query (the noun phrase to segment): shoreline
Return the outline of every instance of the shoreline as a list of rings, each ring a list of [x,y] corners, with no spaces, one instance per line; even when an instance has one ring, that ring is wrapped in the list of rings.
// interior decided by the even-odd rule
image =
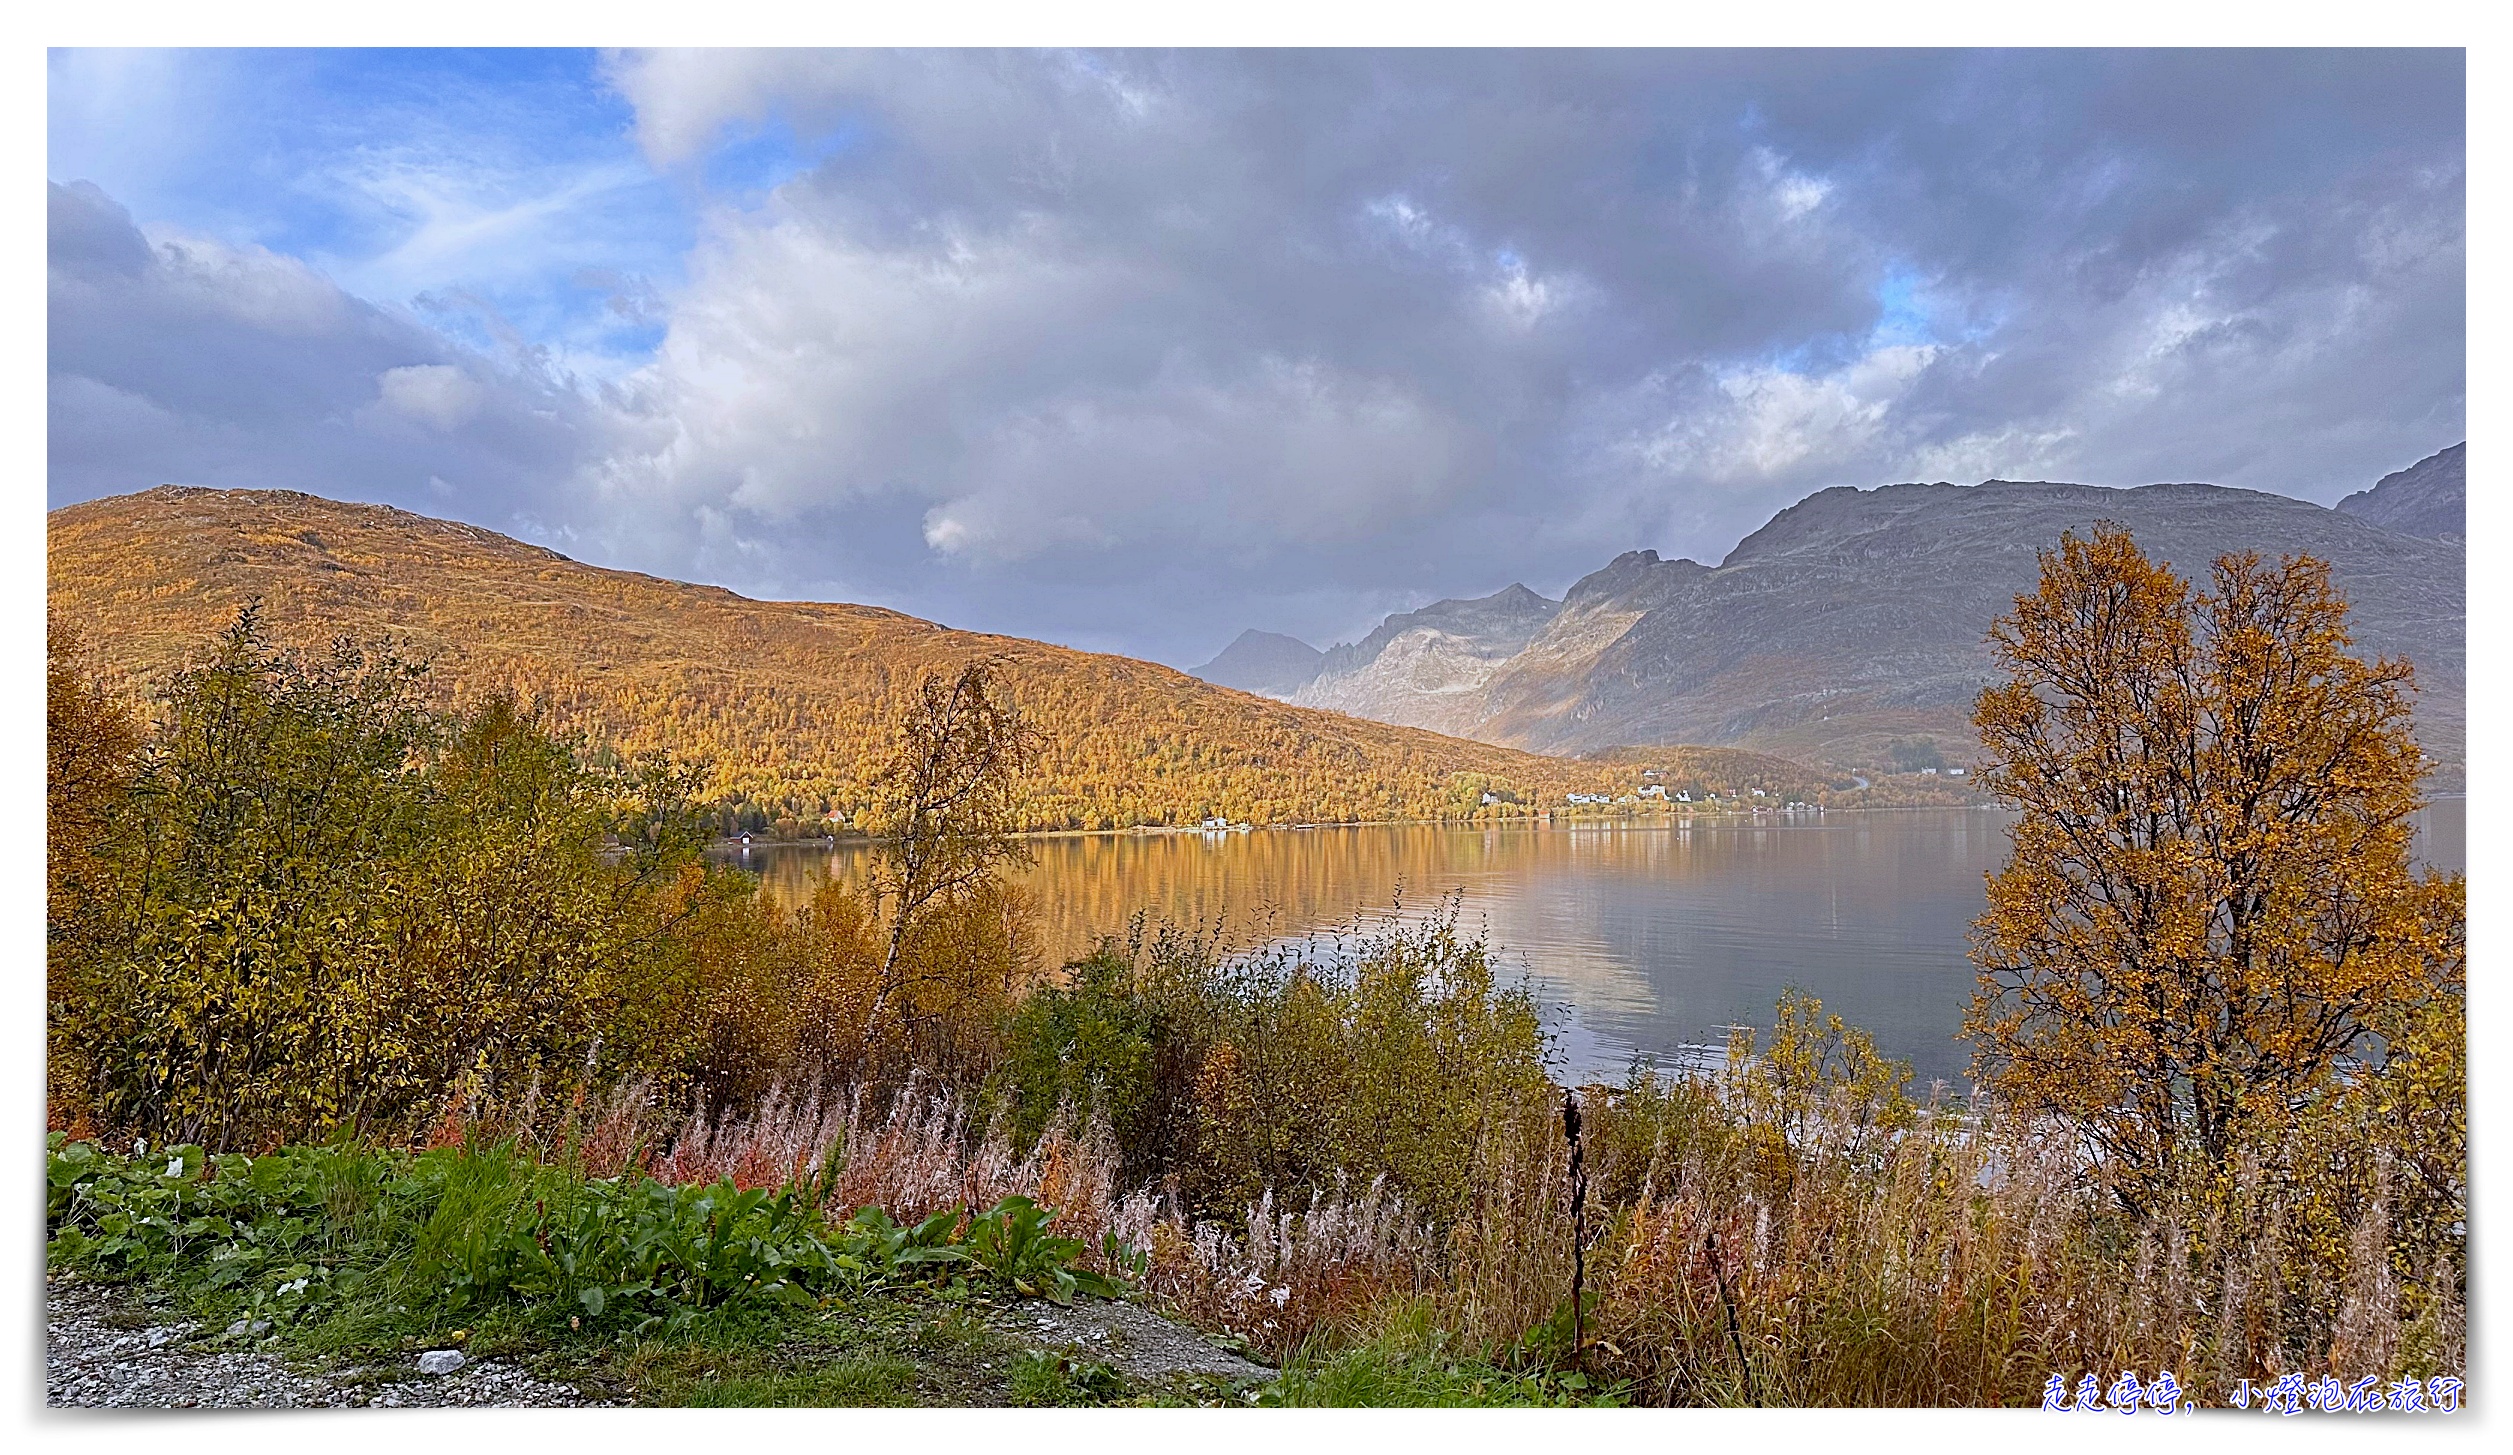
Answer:
[[[1836,807],[1811,806],[1794,813],[1773,810],[1611,817],[1534,817],[1489,821],[1428,819],[1394,819],[1258,825],[1224,830],[1197,826],[1145,825],[1107,829],[1026,830],[1008,837],[1025,840],[1146,836],[1203,836],[1399,827],[1447,828],[1467,831],[1520,830],[1596,827],[1633,828],[1671,828],[1706,821],[1725,826],[1762,820],[1797,821],[1802,825],[1831,815],[1906,812],[1969,812],[1998,809],[2000,805],[1993,801],[1962,804],[1883,805]],[[844,836],[795,839],[716,839],[709,844],[709,851],[807,848],[826,851],[843,845],[866,845],[888,841],[884,836],[852,834]]]
[[[1919,812],[1971,812],[2001,810],[2004,806],[1994,800],[1959,804],[1817,806],[1794,814],[1776,810],[1613,817],[1533,817],[1491,821],[1426,819],[1397,819],[1254,825],[1245,829],[1209,830],[1199,826],[1145,825],[1108,829],[1027,830],[1009,837],[1025,840],[1168,835],[1215,835],[1395,827],[1451,828],[1478,831],[1582,827],[1661,828],[1683,826],[1706,820],[1722,825],[1759,820],[1817,820],[1832,815]],[[886,842],[882,836],[851,834],[843,836],[800,839],[715,839],[707,851],[808,848],[826,851],[842,846]],[[2466,790],[2426,794],[2426,803],[2467,800]]]

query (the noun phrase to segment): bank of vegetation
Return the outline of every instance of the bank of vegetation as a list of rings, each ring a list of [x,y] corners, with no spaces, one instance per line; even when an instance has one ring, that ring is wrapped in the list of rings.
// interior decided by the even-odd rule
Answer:
[[[423,686],[433,706],[469,710],[500,693],[533,706],[546,727],[583,736],[600,765],[658,750],[705,764],[705,818],[715,832],[805,837],[854,826],[877,807],[888,730],[912,704],[921,674],[988,660],[1045,735],[1023,793],[1024,828],[1053,831],[1194,825],[1211,816],[1269,825],[1495,817],[1482,792],[1495,784],[1523,803],[1558,802],[1567,791],[1631,792],[1636,774],[1305,708],[1214,686],[1155,663],[952,629],[879,608],[838,603],[754,601],[727,591],[590,566],[471,526],[291,492],[164,488],[64,507],[49,519],[50,601],[97,640],[100,668],[122,695],[144,697],[253,601],[272,640],[319,652],[338,634],[393,639],[438,666]]]
[[[700,855],[704,804],[687,769],[598,759],[504,699],[449,713],[388,652],[279,650],[248,613],[170,691],[145,729],[95,683],[70,632],[53,635],[50,1003],[53,1261],[91,1277],[135,1277],[302,1349],[487,1337],[665,1399],[848,1402],[979,1394],[900,1373],[949,1354],[951,1320],[1015,1294],[1139,1297],[1284,1366],[1261,1399],[1292,1403],[2015,1404],[2134,1369],[2215,1402],[2239,1379],[2458,1375],[2465,1350],[2465,949],[2462,881],[2410,870],[2407,818],[2419,801],[2405,667],[2348,656],[2343,611],[2316,563],[2229,561],[2193,588],[2111,533],[2063,542],[1997,638],[2011,677],[1979,704],[1988,781],[2022,816],[1978,934],[1977,1098],[1914,1097],[1908,1070],[1802,995],[1713,1072],[1556,1086],[1541,1008],[1442,916],[1256,953],[1150,925],[1067,967],[1041,964],[1028,907],[1000,871],[1019,857],[1017,790],[1043,732],[985,663],[925,680],[896,718],[869,815],[883,830],[880,874],[787,909]],[[1031,1381],[1065,1403],[1151,1397],[1078,1365]],[[812,1330],[827,1354],[798,1375],[744,1350],[791,1347]]]

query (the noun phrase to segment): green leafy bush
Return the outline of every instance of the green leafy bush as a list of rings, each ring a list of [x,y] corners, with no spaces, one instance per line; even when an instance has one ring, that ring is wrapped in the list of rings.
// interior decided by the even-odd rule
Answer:
[[[1008,1115],[1010,1131],[1023,1146],[1034,1142],[1061,1112],[1086,1124],[1094,1115],[1105,1119],[1122,1154],[1125,1174],[1133,1180],[1149,1180],[1164,1170],[1190,1128],[1183,1092],[1189,1079],[1175,1063],[1192,1052],[1177,1014],[1181,997],[1160,995],[1137,974],[1135,959],[1113,942],[1067,968],[1067,982],[1042,984],[1022,1000],[1006,1032],[1003,1056],[994,1074],[995,1097]]]
[[[1057,1214],[1024,1196],[1013,1195],[971,1220],[967,1236],[971,1255],[977,1265],[1020,1292],[1069,1304],[1078,1292],[1109,1298],[1122,1295],[1122,1288],[1108,1276],[1079,1265],[1086,1248],[1080,1240],[1053,1235],[1044,1231]]]

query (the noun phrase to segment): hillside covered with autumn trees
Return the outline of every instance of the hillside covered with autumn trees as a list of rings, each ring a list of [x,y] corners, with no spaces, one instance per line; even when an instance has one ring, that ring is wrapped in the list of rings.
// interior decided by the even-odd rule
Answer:
[[[1041,830],[1194,823],[1213,814],[1262,824],[1463,817],[1524,806],[1559,803],[1567,792],[1628,792],[1641,782],[1639,762],[1557,759],[1291,705],[1216,686],[1155,664],[1013,638],[962,632],[868,605],[755,601],[722,589],[595,567],[476,527],[292,492],[167,487],[60,508],[49,516],[49,603],[95,644],[118,687],[140,700],[257,599],[274,640],[315,647],[338,635],[389,640],[432,665],[436,689],[460,703],[507,691],[602,754],[653,751],[712,764],[711,792],[742,806],[742,823],[817,826],[833,811],[853,821],[919,676],[988,656],[1047,739],[1044,758],[1028,783],[1027,821]]]

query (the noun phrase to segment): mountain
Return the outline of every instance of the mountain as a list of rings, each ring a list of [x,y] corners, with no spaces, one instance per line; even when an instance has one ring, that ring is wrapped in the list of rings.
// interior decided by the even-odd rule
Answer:
[[[501,689],[544,704],[550,723],[626,754],[654,748],[715,763],[713,790],[801,824],[862,808],[893,723],[922,673],[993,655],[1051,744],[1032,782],[1034,827],[1071,829],[1193,823],[1213,813],[1255,822],[1353,821],[1469,813],[1489,788],[1556,802],[1565,791],[1628,791],[1641,783],[1638,767],[1572,762],[1279,703],[1144,662],[951,629],[871,606],[750,600],[726,590],[590,566],[476,527],[292,492],[167,488],[64,507],[49,516],[49,604],[95,640],[124,688],[135,693],[201,652],[247,601],[260,597],[274,637],[302,645],[388,635],[437,664],[432,680],[456,702]]]
[[[2350,495],[2336,505],[2337,510],[2394,531],[2442,540],[2460,541],[2466,538],[2464,476],[2466,443],[2456,445],[2382,478],[2371,489]]]
[[[1250,629],[1243,633],[1211,661],[1191,670],[1191,675],[1206,682],[1243,691],[1280,698],[1288,697],[1315,675],[1324,654],[1299,639],[1280,634]]]
[[[1501,664],[1523,650],[1563,606],[1516,583],[1488,597],[1442,601],[1415,611],[1392,616],[1360,642],[1338,646],[1325,653],[1313,678],[1292,696],[1296,703],[1444,731],[1439,722],[1472,723],[1483,690]]]
[[[2187,578],[2225,552],[2308,553],[2330,562],[2360,651],[2411,658],[2419,674],[2419,735],[2444,787],[2459,783],[2464,756],[2464,552],[2457,540],[2433,539],[2288,497],[2194,483],[2121,490],[2062,483],[1991,481],[1968,487],[1939,483],[1827,489],[1781,512],[1714,566],[1631,551],[1574,585],[1522,647],[1498,657],[1453,646],[1395,616],[1352,654],[1379,642],[1378,655],[1312,682],[1295,699],[1542,752],[1581,753],[1619,744],[1684,743],[1740,746],[1853,769],[1935,751],[1958,763],[1973,754],[1970,703],[1994,669],[1984,633],[2038,578],[2037,550],[2104,520],[2118,523]],[[2449,484],[2457,499],[2458,450],[2402,473]],[[2399,491],[2395,475],[2369,494],[2431,501],[2444,486]]]

